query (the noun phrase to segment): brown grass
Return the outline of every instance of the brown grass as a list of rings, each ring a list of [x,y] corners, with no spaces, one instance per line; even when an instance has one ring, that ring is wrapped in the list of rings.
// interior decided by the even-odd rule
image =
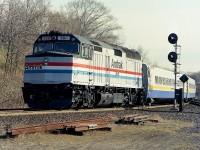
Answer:
[[[6,73],[6,75],[2,69],[0,69],[0,109],[5,108],[16,108],[20,107],[21,109],[22,101],[22,89],[21,91],[22,83],[22,79],[23,77],[21,73]]]
[[[87,132],[82,136],[78,136],[62,134],[52,134],[48,132],[42,132],[31,134],[21,135],[17,138],[13,139],[12,143],[8,146],[12,148],[14,145],[18,144],[22,145],[25,149],[31,147],[29,146],[34,146],[34,148],[43,149],[43,148],[48,149],[55,149],[53,148],[62,149],[63,147],[66,149],[109,149],[107,150],[116,149],[148,149],[152,150],[157,149],[178,149],[182,150],[191,149],[198,149],[198,143],[193,143],[192,139],[196,136],[185,133],[179,133],[180,129],[184,127],[192,127],[193,125],[192,123],[188,122],[169,120],[164,120],[157,115],[152,117],[159,119],[159,123],[154,123],[148,122],[143,125],[120,125],[112,124],[112,131],[93,131]],[[186,139],[186,141],[179,140],[182,139]],[[8,144],[7,142],[3,144]]]

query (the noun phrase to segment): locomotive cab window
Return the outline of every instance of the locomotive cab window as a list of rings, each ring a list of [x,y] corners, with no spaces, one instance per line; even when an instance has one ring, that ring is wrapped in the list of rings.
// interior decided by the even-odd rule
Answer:
[[[34,53],[42,52],[47,51],[52,51],[53,49],[53,43],[36,43],[34,47]]]
[[[82,48],[81,56],[85,58],[90,59],[92,55],[91,47],[88,45],[83,45]]]

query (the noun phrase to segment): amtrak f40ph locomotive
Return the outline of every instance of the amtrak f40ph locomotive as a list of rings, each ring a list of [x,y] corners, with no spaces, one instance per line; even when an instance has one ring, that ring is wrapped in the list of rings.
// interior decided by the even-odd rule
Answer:
[[[156,75],[157,70],[153,70],[145,65],[142,66],[141,56],[137,51],[128,49],[123,47],[96,40],[90,39],[74,34],[65,34],[55,31],[51,31],[48,33],[41,34],[35,41],[32,54],[26,56],[25,60],[24,81],[23,93],[25,104],[26,102],[30,108],[61,108],[72,107],[77,108],[82,107],[91,108],[96,106],[103,107],[113,105],[131,106],[137,103],[144,103],[147,99],[156,98],[154,99],[164,98],[160,95],[168,95],[168,98],[173,98],[172,85],[165,84],[156,86],[156,81],[165,81],[160,78],[174,78],[162,72],[162,68]],[[190,98],[193,98],[195,93],[195,82],[191,79],[190,79],[193,89],[189,91],[190,85],[188,88]],[[169,83],[174,84],[172,80]]]

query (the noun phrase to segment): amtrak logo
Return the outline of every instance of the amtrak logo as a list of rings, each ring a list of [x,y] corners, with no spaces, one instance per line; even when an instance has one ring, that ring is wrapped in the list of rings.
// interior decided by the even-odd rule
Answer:
[[[119,60],[115,61],[112,59],[112,63],[111,66],[112,68],[116,68],[123,69],[123,64],[121,60],[121,62],[117,61]]]
[[[42,65],[30,65],[32,66],[25,65],[25,70],[42,70]]]

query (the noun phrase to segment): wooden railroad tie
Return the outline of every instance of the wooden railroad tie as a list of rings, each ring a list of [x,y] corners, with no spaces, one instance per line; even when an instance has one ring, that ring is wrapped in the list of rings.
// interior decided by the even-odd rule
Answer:
[[[135,125],[143,124],[148,121],[154,122],[158,122],[158,120],[151,119],[150,116],[151,115],[145,115],[135,114],[133,115],[129,115],[118,118],[117,121],[114,122],[117,124],[137,124]]]

